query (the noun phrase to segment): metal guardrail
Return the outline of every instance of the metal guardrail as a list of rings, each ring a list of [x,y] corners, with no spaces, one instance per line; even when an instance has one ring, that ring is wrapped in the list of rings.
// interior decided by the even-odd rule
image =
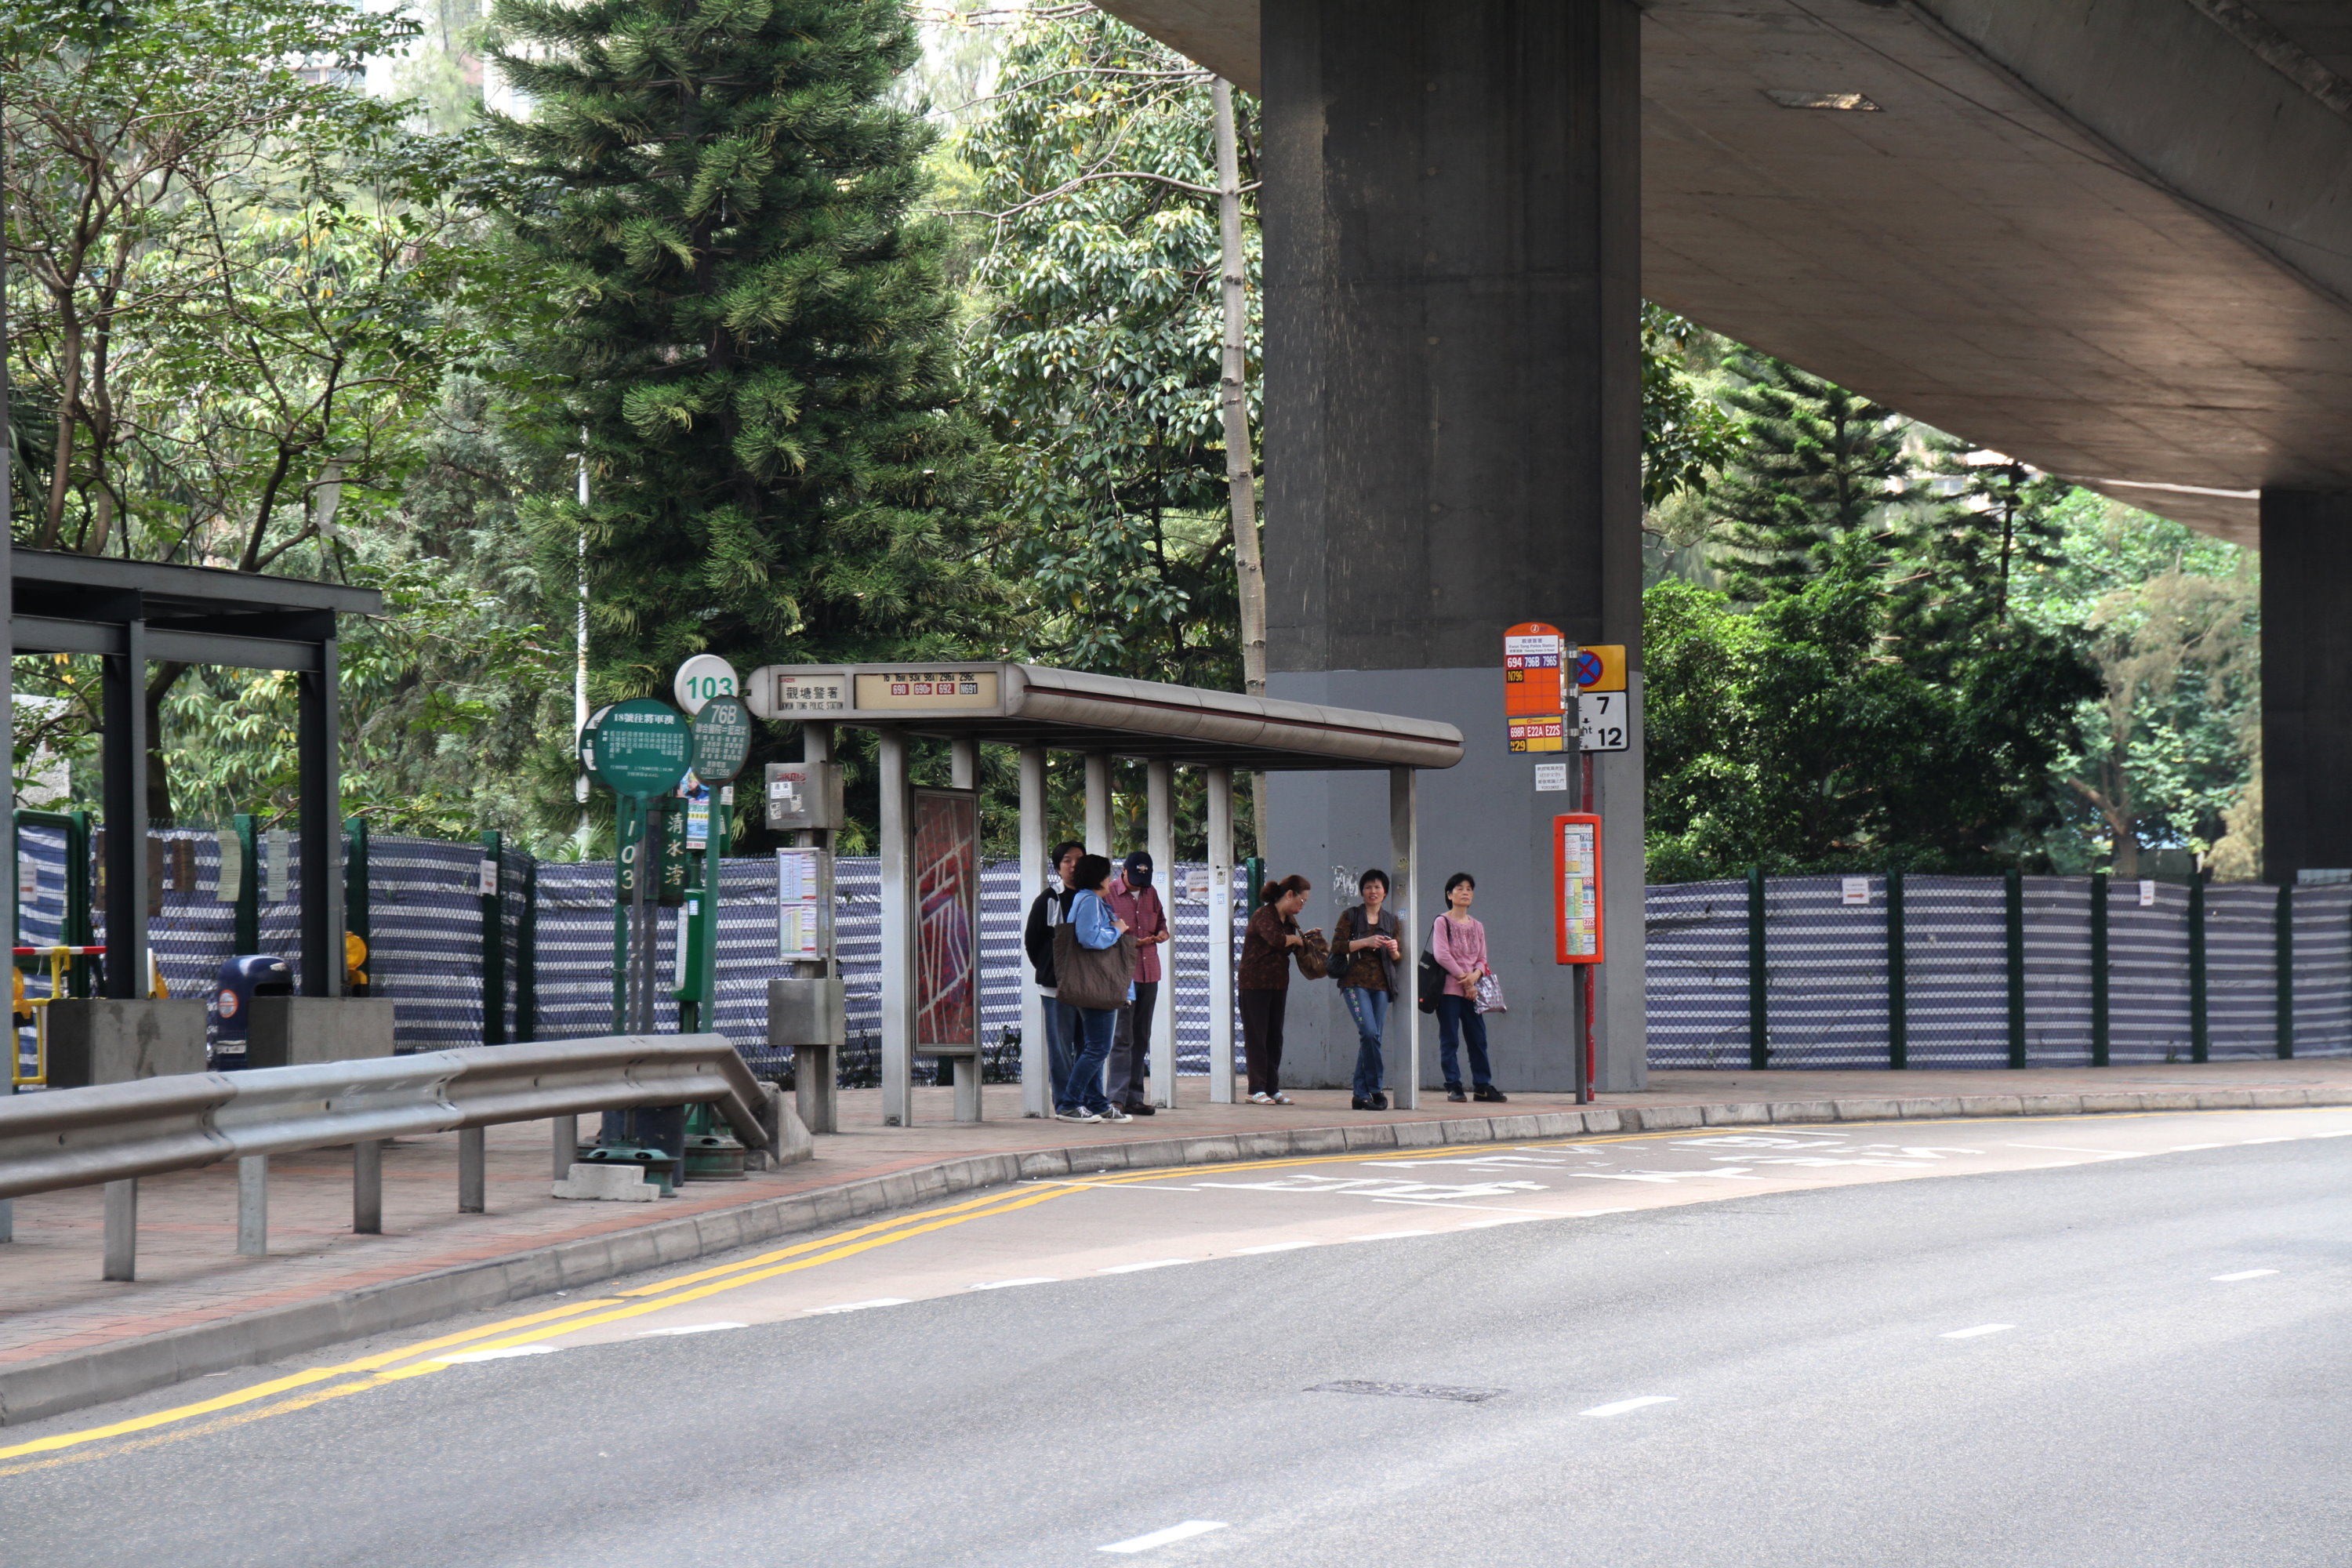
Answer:
[[[267,1157],[325,1147],[354,1146],[354,1229],[381,1229],[381,1140],[454,1131],[460,1131],[460,1210],[481,1209],[484,1152],[479,1130],[497,1123],[559,1119],[557,1160],[568,1160],[570,1139],[562,1121],[586,1112],[697,1103],[713,1103],[749,1148],[768,1149],[772,1139],[763,1113],[772,1091],[754,1079],[726,1037],[634,1036],[461,1048],[416,1055],[224,1073],[184,1075],[0,1098],[0,1198],[104,1184],[107,1187],[107,1279],[131,1279],[137,1178],[235,1159],[240,1162],[240,1251],[257,1252],[265,1247]]]

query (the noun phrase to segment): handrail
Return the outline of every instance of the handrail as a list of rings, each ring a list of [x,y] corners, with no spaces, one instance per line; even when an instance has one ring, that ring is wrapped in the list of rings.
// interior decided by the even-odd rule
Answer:
[[[714,1103],[746,1145],[764,1150],[771,1142],[760,1112],[763,1093],[730,1042],[719,1035],[614,1037],[492,1047],[236,1072],[180,1075],[0,1099],[0,1198],[105,1183],[241,1158],[601,1110],[702,1102]]]

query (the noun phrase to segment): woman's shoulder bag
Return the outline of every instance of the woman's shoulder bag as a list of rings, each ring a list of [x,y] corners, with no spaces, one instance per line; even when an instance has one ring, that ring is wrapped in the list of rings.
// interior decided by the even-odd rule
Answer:
[[[1426,1014],[1433,1014],[1449,976],[1434,956],[1433,948],[1437,926],[1433,925],[1429,939],[1425,943],[1416,967],[1417,1010]],[[1436,919],[1442,921],[1446,917],[1441,913]]]
[[[1054,958],[1059,1000],[1074,1007],[1093,1010],[1115,1009],[1125,1005],[1128,988],[1135,971],[1138,942],[1133,931],[1122,932],[1118,941],[1108,949],[1090,949],[1077,940],[1076,923],[1066,920],[1054,928]]]

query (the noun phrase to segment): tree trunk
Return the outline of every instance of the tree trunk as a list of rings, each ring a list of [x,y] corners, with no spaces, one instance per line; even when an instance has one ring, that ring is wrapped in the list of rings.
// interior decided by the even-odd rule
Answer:
[[[1265,584],[1257,522],[1246,380],[1246,261],[1242,226],[1237,141],[1232,87],[1220,78],[1212,82],[1221,227],[1223,317],[1222,411],[1235,557],[1245,693],[1263,697],[1266,689],[1266,637]],[[1265,773],[1251,774],[1254,830],[1263,855],[1266,805]]]

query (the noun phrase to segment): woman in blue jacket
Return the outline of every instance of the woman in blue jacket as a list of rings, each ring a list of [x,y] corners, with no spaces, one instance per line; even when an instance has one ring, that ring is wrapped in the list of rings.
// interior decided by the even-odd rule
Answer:
[[[1066,1121],[1128,1121],[1131,1116],[1109,1101],[1104,1090],[1103,1069],[1113,1037],[1117,1009],[1077,1007],[1078,1037],[1071,1073],[1057,1093],[1056,1118]],[[1071,878],[1076,890],[1067,914],[1076,942],[1088,950],[1102,951],[1116,946],[1127,927],[1106,900],[1102,891],[1111,871],[1111,862],[1104,856],[1090,854],[1078,858]]]

